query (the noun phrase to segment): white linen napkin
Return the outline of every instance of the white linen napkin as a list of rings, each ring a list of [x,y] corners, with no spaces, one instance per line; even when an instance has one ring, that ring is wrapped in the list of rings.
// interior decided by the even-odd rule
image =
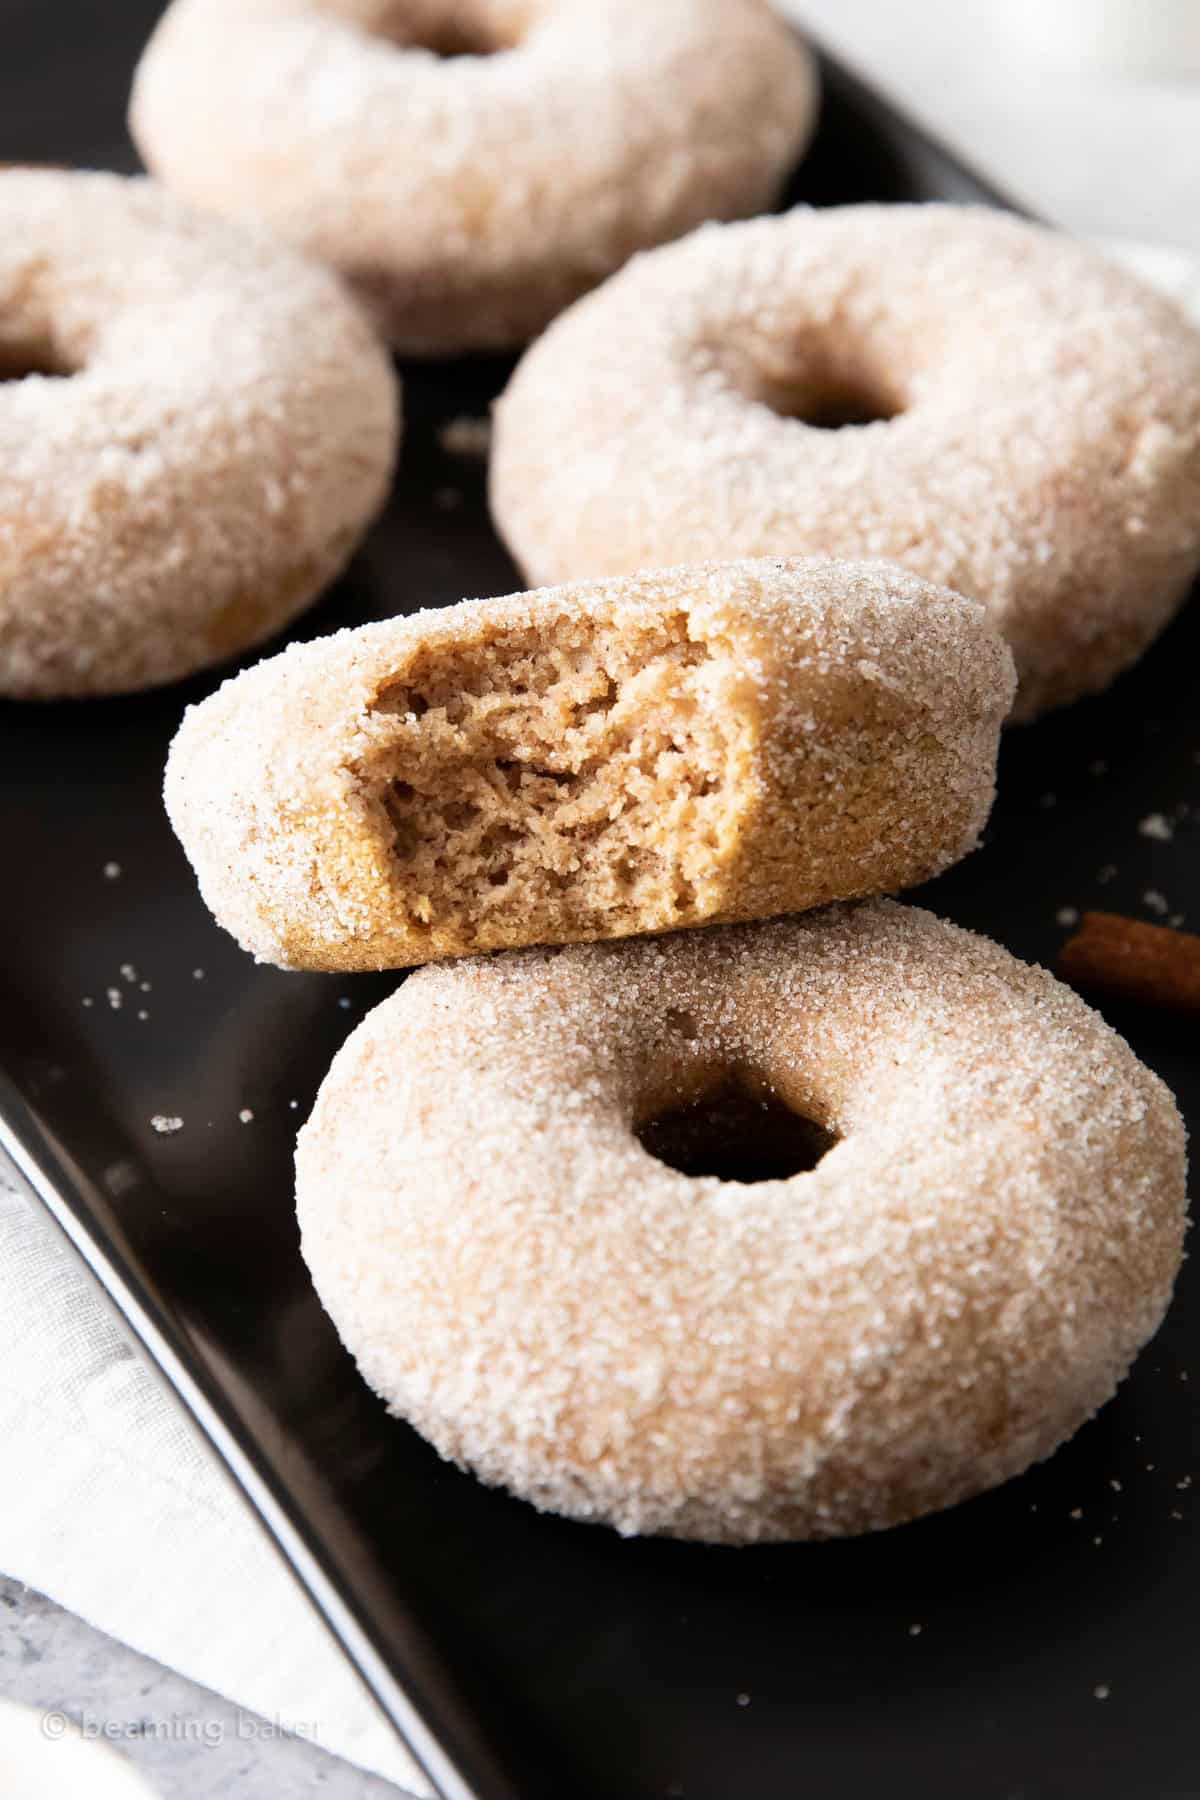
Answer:
[[[39,1590],[110,1634],[251,1711],[302,1731],[328,1749],[422,1797],[431,1793],[190,1420],[132,1348],[103,1297],[35,1203],[4,1183],[0,1159],[0,1439],[5,1451],[0,1480],[0,1570]],[[1174,296],[1200,322],[1200,259],[1150,246],[1106,245],[1107,251]]]
[[[431,1793],[248,1508],[187,1416],[129,1342],[113,1311],[38,1204],[17,1191],[0,1165],[0,1442],[4,1447],[0,1489],[0,1568],[122,1641],[232,1700],[421,1796]]]

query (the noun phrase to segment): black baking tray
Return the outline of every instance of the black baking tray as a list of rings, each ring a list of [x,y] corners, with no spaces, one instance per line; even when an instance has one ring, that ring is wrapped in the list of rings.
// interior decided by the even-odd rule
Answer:
[[[209,691],[215,675],[155,695],[96,704],[0,706],[0,1065],[0,1132],[33,1185],[232,1469],[377,1697],[448,1800],[789,1800],[914,1795],[992,1800],[1182,1800],[1199,1796],[1200,1484],[1200,1293],[1189,1263],[1167,1324],[1113,1404],[1046,1465],[995,1493],[906,1529],[848,1543],[733,1550],[637,1540],[545,1517],[445,1465],[365,1390],[314,1297],[298,1252],[290,1176],[294,1134],[340,1041],[397,978],[304,976],[255,967],[209,920],[159,805],[161,763],[185,703]],[[987,932],[1021,955],[1051,962],[1064,934],[1059,911],[1100,904],[1153,918],[1200,912],[1194,807],[1200,812],[1199,623],[1195,607],[1111,694],[1005,738],[998,805],[985,847],[923,896],[941,913]],[[520,585],[486,518],[483,465],[447,454],[437,429],[448,416],[483,413],[509,366],[491,360],[407,368],[407,428],[394,500],[343,582],[297,626],[297,635]],[[135,166],[121,123],[128,74],[154,14],[148,5],[47,7],[42,0],[8,0],[0,91],[0,158]],[[1002,198],[827,58],[821,132],[788,197],[813,201]],[[1111,1014],[1200,1123],[1196,1034],[1164,1015]],[[1150,812],[1176,822],[1169,842],[1138,832]],[[151,1130],[154,1114],[183,1117],[172,1136]]]

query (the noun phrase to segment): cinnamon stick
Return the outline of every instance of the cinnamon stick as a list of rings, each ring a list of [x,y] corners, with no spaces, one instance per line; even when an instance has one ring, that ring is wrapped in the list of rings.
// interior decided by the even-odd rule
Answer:
[[[1085,912],[1076,931],[1067,941],[1059,955],[1058,970],[1063,979],[1078,988],[1200,1017],[1200,936],[1106,912]]]

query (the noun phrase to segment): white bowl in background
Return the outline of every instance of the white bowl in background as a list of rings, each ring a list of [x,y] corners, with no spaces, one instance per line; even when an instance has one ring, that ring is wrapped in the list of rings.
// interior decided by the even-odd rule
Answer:
[[[1200,73],[1200,0],[1004,0],[1003,11],[1009,29],[1042,55],[1065,67],[1095,69],[1134,75],[1187,76]]]

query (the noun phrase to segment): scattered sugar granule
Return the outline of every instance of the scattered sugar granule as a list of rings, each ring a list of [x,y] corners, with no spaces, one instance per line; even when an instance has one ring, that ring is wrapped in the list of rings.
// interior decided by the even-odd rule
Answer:
[[[1081,1520],[1083,1516],[1083,1508],[1077,1507],[1070,1512],[1069,1517],[1073,1520],[1077,1521]]]
[[[1066,906],[1060,908],[1056,915],[1057,924],[1065,928],[1069,928],[1078,924],[1080,915],[1075,907]]]
[[[147,993],[151,991],[151,983],[147,980],[142,980],[139,984],[139,990],[144,993]]]
[[[1176,1489],[1180,1491],[1185,1491],[1191,1488],[1192,1482],[1191,1476],[1185,1476],[1175,1483]]]
[[[299,1103],[297,1099],[290,1099],[288,1105],[290,1110],[295,1110],[299,1108]]]
[[[111,880],[117,879],[121,874],[121,865],[114,860],[110,860],[103,865],[103,874],[106,879]]]
[[[138,1020],[144,1022],[149,1020],[150,1014],[148,1010],[144,1008],[139,1008],[136,1015]]]
[[[1169,911],[1169,904],[1165,896],[1157,890],[1151,889],[1143,893],[1143,902],[1147,908],[1164,917]]]
[[[197,981],[205,978],[205,971],[201,968],[195,968],[192,972],[192,978]]]
[[[1172,1520],[1179,1522],[1183,1521],[1184,1515],[1181,1510],[1172,1509],[1169,1515]]]
[[[908,1636],[915,1638],[922,1634],[922,1626],[920,1623],[911,1623],[908,1628]]]
[[[1185,922],[1186,915],[1180,912],[1169,915],[1167,922],[1168,926],[1174,929],[1179,929]]]
[[[476,417],[461,415],[448,420],[438,431],[438,441],[447,454],[468,457],[486,458],[490,450],[492,433],[490,420],[485,417]]]
[[[150,1124],[154,1131],[162,1135],[172,1134],[182,1129],[184,1121],[181,1117],[177,1116],[161,1114],[156,1114],[151,1117]]]
[[[94,1004],[94,999],[90,996],[83,996],[81,1003],[84,1008],[91,1008]]]
[[[740,1707],[744,1708],[749,1706],[751,1698],[749,1694],[743,1692],[736,1695],[736,1704]]]
[[[349,1009],[352,1004],[350,996],[340,996],[337,1003],[340,1008],[345,1009]]]
[[[1099,1701],[1105,1700],[1110,1696],[1111,1690],[1109,1684],[1101,1683],[1095,1686],[1093,1690],[1094,1697]]]
[[[1153,812],[1141,819],[1138,825],[1138,831],[1145,837],[1163,842],[1170,841],[1174,834],[1174,826],[1162,812]]]
[[[1118,1493],[1122,1492],[1122,1484],[1120,1480],[1116,1478],[1110,1478],[1109,1484],[1111,1489]]]
[[[1107,884],[1113,880],[1118,873],[1118,869],[1116,865],[1110,863],[1105,865],[1098,871],[1096,879],[1101,884]]]
[[[120,965],[119,973],[126,982],[132,984],[137,981],[137,971],[133,964],[127,962]]]
[[[243,1107],[239,1112],[238,1116],[240,1121],[244,1124],[252,1122],[255,1116],[253,1110],[247,1107]]]
[[[119,1010],[123,1004],[123,996],[121,990],[113,986],[106,988],[106,995],[108,1003],[113,1010]]]

